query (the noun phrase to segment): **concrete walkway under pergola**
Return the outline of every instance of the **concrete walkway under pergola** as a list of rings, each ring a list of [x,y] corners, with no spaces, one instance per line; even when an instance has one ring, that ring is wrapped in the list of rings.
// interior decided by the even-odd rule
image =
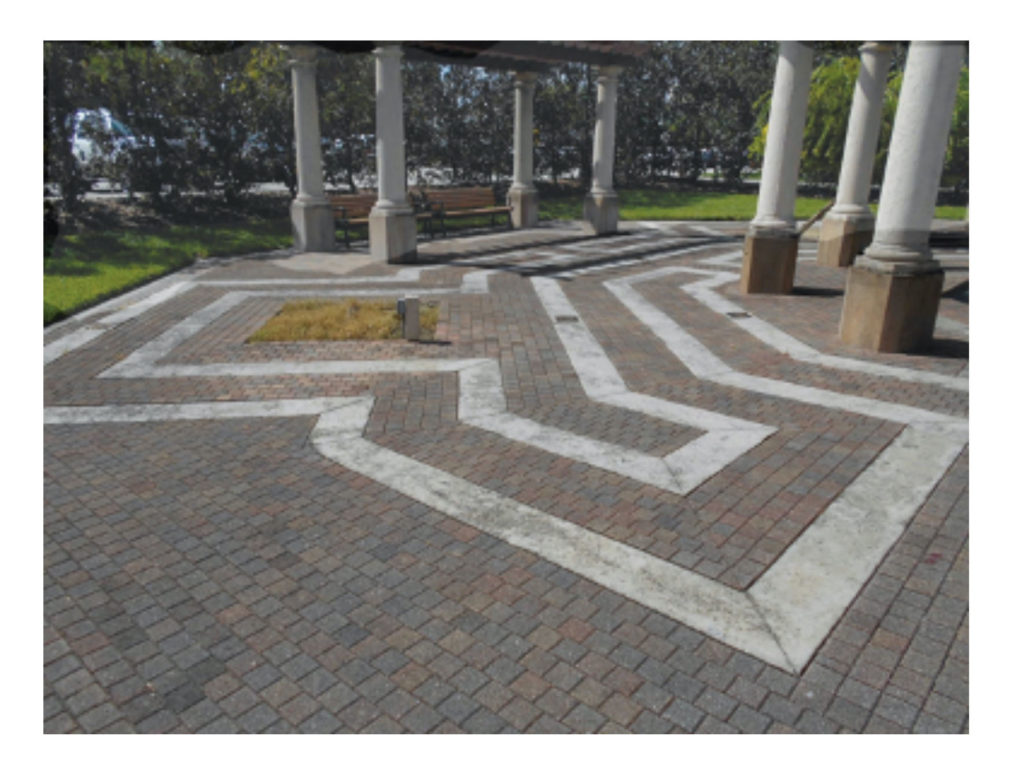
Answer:
[[[861,67],[853,98],[835,204],[823,221],[818,258],[820,264],[849,269],[840,336],[845,344],[879,351],[902,352],[923,348],[932,340],[943,274],[928,245],[965,44],[958,42],[915,42],[910,45],[876,221],[868,205],[872,169],[878,144],[886,83],[893,45],[869,41],[860,48]],[[537,73],[564,62],[584,62],[598,67],[592,184],[583,204],[584,233],[606,235],[617,230],[618,201],[613,182],[617,85],[622,68],[641,59],[647,44],[546,42],[475,43],[404,42],[291,44],[299,192],[290,209],[298,251],[328,251],[334,249],[334,221],[324,190],[315,73],[318,44],[338,52],[373,52],[376,65],[376,123],[377,201],[369,215],[370,255],[393,264],[417,262],[416,219],[407,195],[402,104],[401,62],[404,57],[508,70],[515,72],[515,110],[513,180],[508,196],[513,227],[530,228],[537,224],[538,198],[533,182],[533,99]],[[813,44],[789,41],[780,43],[756,215],[747,232],[740,289],[745,293],[792,293],[799,232],[795,220],[795,201],[813,61]]]
[[[909,48],[876,219],[868,206],[872,169],[879,138],[884,96],[893,45],[871,42],[860,47],[861,66],[852,102],[835,204],[823,222],[817,261],[824,266],[849,267],[839,334],[844,344],[884,352],[903,352],[925,348],[932,340],[944,273],[929,249],[929,234],[936,203],[965,45],[960,42],[913,42]],[[746,238],[741,286],[743,293],[791,293],[799,236],[795,222],[795,202],[800,158],[813,64],[813,48],[805,42],[784,42],[780,44],[757,211]]]
[[[576,62],[597,65],[597,112],[594,137],[593,182],[584,204],[585,232],[595,235],[615,232],[618,219],[618,205],[613,183],[615,108],[618,77],[623,67],[634,62],[648,49],[645,43],[540,43],[409,42],[376,44],[342,43],[300,44],[290,46],[295,119],[298,191],[291,208],[297,249],[304,251],[321,251],[334,249],[334,221],[324,190],[315,73],[318,46],[345,53],[373,51],[376,70],[376,123],[377,201],[369,216],[370,254],[392,263],[416,262],[416,219],[408,198],[405,163],[401,68],[403,58],[427,59],[448,64],[478,66],[515,72],[515,110],[513,180],[508,196],[513,227],[526,229],[537,224],[538,198],[533,182],[533,97],[538,74],[557,64]]]

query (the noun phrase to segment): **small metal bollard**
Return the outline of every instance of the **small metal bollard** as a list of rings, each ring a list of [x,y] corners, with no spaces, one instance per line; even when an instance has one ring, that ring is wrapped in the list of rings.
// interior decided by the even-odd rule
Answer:
[[[403,299],[399,299],[397,303],[397,312],[401,320],[403,338],[407,340],[418,340],[420,335],[419,310],[419,298],[414,296],[408,296]]]

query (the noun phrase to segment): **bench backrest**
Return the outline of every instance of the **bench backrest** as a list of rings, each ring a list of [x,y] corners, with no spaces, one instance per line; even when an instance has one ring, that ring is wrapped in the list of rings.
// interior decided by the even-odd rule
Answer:
[[[356,194],[333,195],[329,197],[330,205],[337,215],[350,219],[365,218],[376,203],[378,198],[376,193],[360,193]]]
[[[493,187],[467,187],[465,188],[437,189],[425,189],[425,198],[431,203],[443,204],[445,210],[450,210],[492,207],[496,205]]]

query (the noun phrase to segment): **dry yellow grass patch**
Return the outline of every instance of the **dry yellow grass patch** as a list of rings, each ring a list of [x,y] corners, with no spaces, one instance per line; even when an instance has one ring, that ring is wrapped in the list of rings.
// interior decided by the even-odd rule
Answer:
[[[251,342],[272,341],[356,340],[384,340],[401,338],[401,323],[393,300],[370,301],[354,299],[340,301],[312,300],[287,302],[277,314],[247,340]],[[420,339],[434,339],[439,311],[438,305],[420,302]]]

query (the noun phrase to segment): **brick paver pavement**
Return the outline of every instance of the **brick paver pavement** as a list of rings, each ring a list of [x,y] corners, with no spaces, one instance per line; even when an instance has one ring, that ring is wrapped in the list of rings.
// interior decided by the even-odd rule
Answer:
[[[549,559],[460,521],[328,458],[310,440],[317,415],[241,418],[203,418],[45,426],[44,731],[56,732],[637,732],[966,732],[968,728],[968,448],[957,456],[804,668],[794,674],[731,646]],[[103,333],[51,360],[44,375],[46,408],[374,396],[364,435],[367,441],[739,591],[748,589],[903,430],[902,424],[833,407],[760,394],[697,377],[603,285],[608,280],[670,265],[737,272],[739,241],[681,226],[588,241],[549,231],[540,239],[517,233],[423,244],[430,267],[396,288],[397,266],[371,265],[346,274],[287,270],[266,259],[239,259],[188,275],[195,284],[120,322],[102,325],[114,308],[49,331],[47,344],[93,326]],[[775,427],[775,432],[684,496],[526,442],[459,421],[460,375],[454,371],[325,373],[289,369],[309,362],[497,359],[508,413],[575,435],[660,458],[702,436],[701,430],[590,399],[530,281],[533,275],[553,276],[630,390]],[[967,418],[967,391],[801,362],[759,340],[680,289],[695,276],[636,284],[637,291],[737,371],[812,388]],[[935,353],[899,357],[848,350],[836,340],[844,273],[800,260],[791,297],[743,296],[728,282],[717,293],[819,352],[955,377],[967,376],[967,254],[949,252]],[[281,290],[441,291],[440,342],[247,344],[244,339],[284,302]],[[248,292],[232,309],[166,344],[152,376],[118,378],[103,373],[233,291]],[[276,363],[286,367],[261,375],[163,375],[158,366]],[[486,292],[467,290],[465,280],[486,269]],[[359,277],[359,284],[303,283]]]

